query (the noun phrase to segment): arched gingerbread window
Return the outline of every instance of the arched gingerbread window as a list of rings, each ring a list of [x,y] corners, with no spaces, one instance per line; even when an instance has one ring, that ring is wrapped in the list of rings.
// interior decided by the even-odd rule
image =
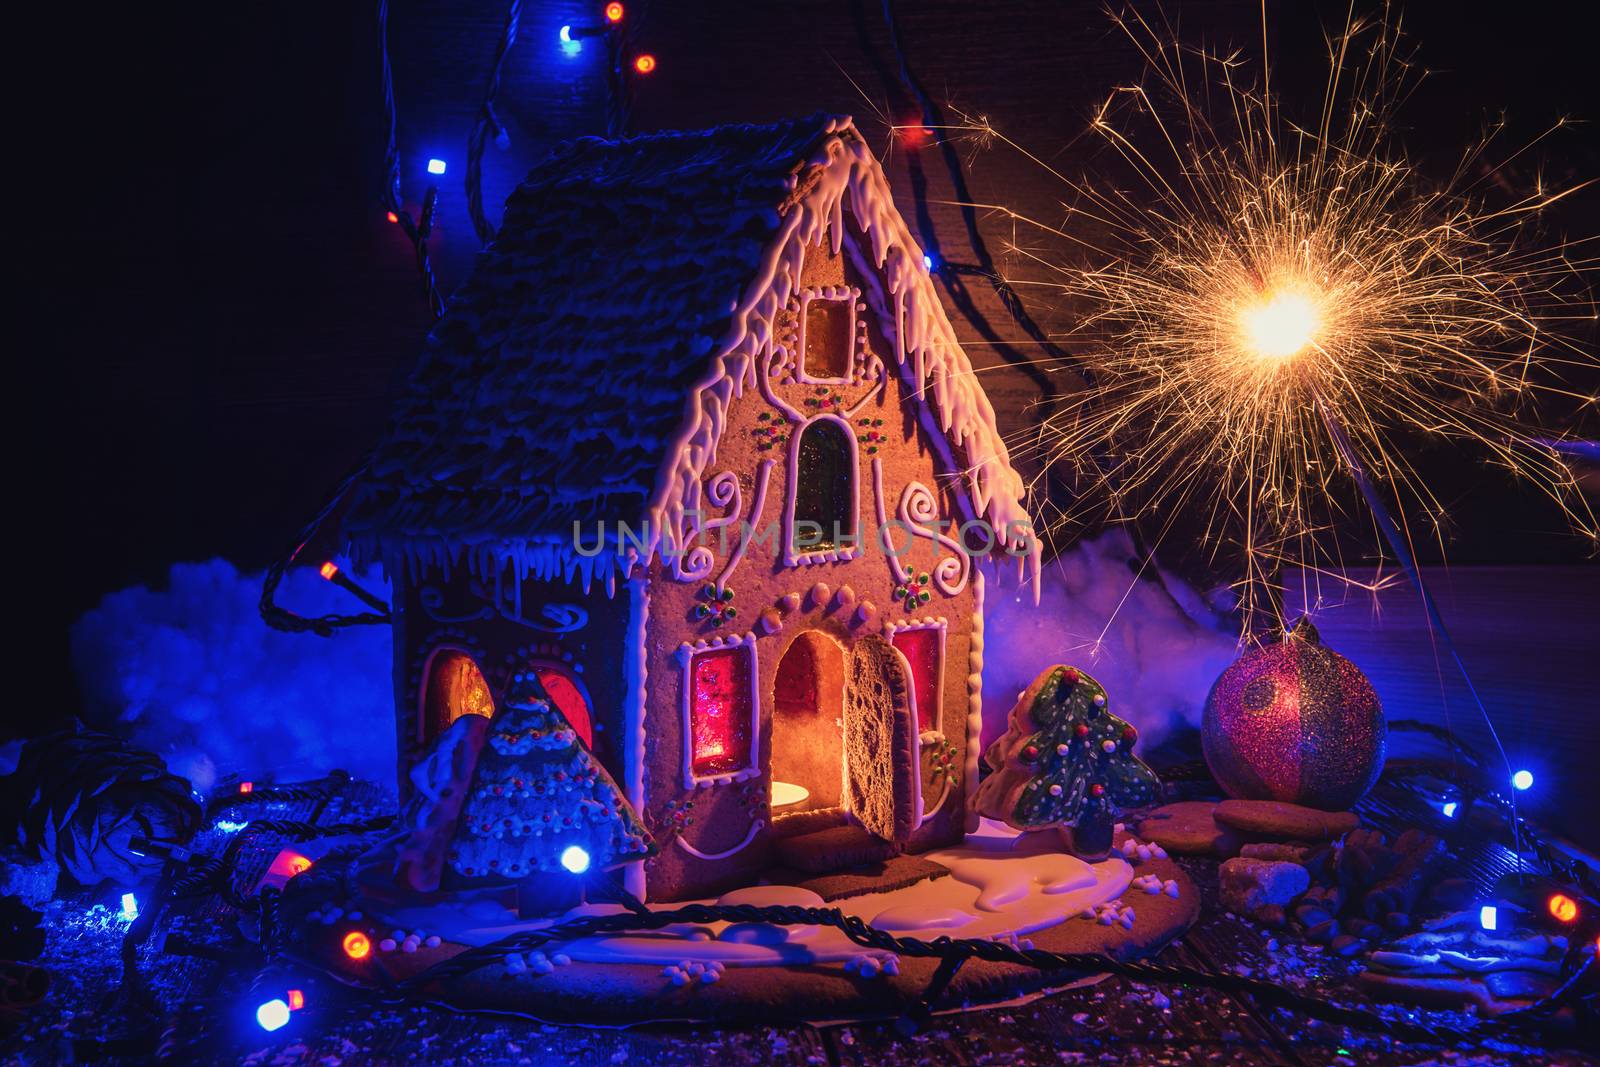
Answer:
[[[848,427],[838,418],[823,416],[809,423],[800,432],[794,447],[792,469],[792,505],[788,535],[790,560],[810,553],[829,552],[854,543],[857,526],[856,453],[854,439]]]
[[[585,746],[593,750],[593,731],[591,709],[586,690],[573,674],[561,666],[549,663],[538,663],[532,667],[552,703],[582,740]]]
[[[476,662],[466,652],[449,648],[437,650],[430,658],[423,685],[423,704],[421,720],[421,740],[425,743],[436,737],[462,715],[475,714],[492,718],[495,710],[494,698],[487,682]]]

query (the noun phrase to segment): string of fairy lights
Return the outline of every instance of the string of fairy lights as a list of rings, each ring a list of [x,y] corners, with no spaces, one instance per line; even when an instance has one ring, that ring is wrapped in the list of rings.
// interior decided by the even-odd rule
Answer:
[[[389,0],[379,0],[376,10],[383,104],[387,129],[382,207],[388,222],[399,225],[414,247],[420,283],[434,317],[442,317],[446,304],[433,270],[427,243],[439,216],[439,185],[430,180],[415,216],[405,204],[398,136],[398,112],[388,34]],[[556,41],[559,51],[568,58],[580,55],[586,41],[599,39],[606,49],[607,136],[626,136],[634,81],[657,72],[659,61],[653,52],[632,49],[627,37],[628,8],[619,0],[611,0],[601,8],[593,22],[561,25]],[[478,118],[468,139],[464,181],[469,217],[481,244],[488,245],[496,233],[484,209],[482,192],[483,160],[486,145],[491,139],[501,151],[511,148],[510,131],[495,109],[508,57],[516,43],[522,16],[523,0],[510,0],[490,70]],[[436,156],[428,158],[425,170],[432,180],[448,173],[449,160]]]
[[[1199,986],[1335,1024],[1415,1042],[1452,1045],[1521,1036],[1559,1045],[1568,1031],[1548,1026],[1561,1009],[1592,1003],[1600,944],[1600,899],[1595,872],[1523,828],[1521,837],[1545,866],[1548,878],[1523,905],[1569,936],[1557,988],[1533,1004],[1464,1026],[1435,1025],[1416,1013],[1387,1013],[1332,1001],[1319,992],[1302,992],[1282,982],[1226,971],[1147,961],[1126,961],[1095,953],[1059,953],[1001,941],[940,937],[928,939],[890,934],[836,908],[697,904],[652,908],[623,891],[608,872],[567,864],[574,877],[584,878],[593,898],[620,902],[623,912],[572,919],[461,951],[401,981],[384,979],[381,970],[356,979],[345,969],[327,989],[353,986],[364,996],[385,1003],[438,1002],[441,983],[505,962],[508,956],[587,937],[653,931],[676,925],[727,922],[831,927],[865,949],[939,962],[921,995],[901,1020],[908,1030],[924,1025],[962,966],[973,960],[1014,964],[1052,975],[1110,974],[1133,981]],[[260,958],[258,974],[249,986],[255,1024],[270,1033],[288,1025],[311,1001],[304,975],[323,966],[289,950],[290,933],[281,920],[282,886],[268,883],[249,893],[238,884],[245,843],[265,834],[294,842],[334,838],[355,840],[341,851],[350,855],[365,848],[372,834],[390,830],[396,819],[392,814],[319,826],[315,820],[325,804],[350,779],[337,772],[316,782],[261,787],[240,782],[206,806],[217,828],[232,835],[218,857],[206,857],[169,844],[138,840],[134,848],[167,860],[153,895],[142,910],[125,898],[124,910],[131,923],[122,941],[123,991],[132,1003],[148,998],[138,967],[138,950],[152,936],[158,916],[172,904],[212,894],[253,919]],[[1451,750],[1451,758],[1391,764],[1384,779],[1408,788],[1422,780],[1448,780],[1484,762],[1471,747],[1435,725],[1401,721],[1394,726],[1429,734]],[[1459,802],[1445,805],[1443,817],[1455,821],[1478,798],[1486,799],[1508,819],[1516,816],[1486,779],[1463,782]],[[373,936],[359,923],[333,935],[350,964],[360,969],[374,950]],[[230,820],[252,806],[315,799],[312,815],[302,819],[252,817],[239,824]],[[1483,930],[1496,932],[1503,898],[1480,908]],[[313,861],[287,849],[289,876],[311,870]],[[1420,788],[1414,795],[1439,814]]]

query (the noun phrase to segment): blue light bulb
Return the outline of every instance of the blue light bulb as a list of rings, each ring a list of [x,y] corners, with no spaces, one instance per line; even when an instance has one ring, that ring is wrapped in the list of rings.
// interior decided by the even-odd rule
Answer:
[[[1442,804],[1442,813],[1447,817],[1454,818],[1458,805],[1456,801],[1450,801]]]
[[[564,849],[560,856],[560,863],[569,872],[575,874],[582,874],[589,869],[591,861],[589,853],[581,847],[576,845],[572,845]]]
[[[290,1018],[290,1007],[284,999],[275,998],[260,1005],[256,1012],[256,1020],[263,1030],[269,1032],[275,1031],[287,1024]]]
[[[1515,772],[1511,779],[1512,785],[1518,790],[1527,790],[1532,786],[1534,779],[1533,775],[1529,770],[1523,769]]]
[[[1485,931],[1497,931],[1498,917],[1498,908],[1493,905],[1485,905],[1480,908],[1480,924]]]
[[[134,893],[129,892],[122,894],[121,900],[122,917],[129,921],[136,920],[139,915],[137,901]]]
[[[434,175],[442,175],[446,172],[447,166],[446,161],[436,158],[430,158],[427,164],[427,173]]]

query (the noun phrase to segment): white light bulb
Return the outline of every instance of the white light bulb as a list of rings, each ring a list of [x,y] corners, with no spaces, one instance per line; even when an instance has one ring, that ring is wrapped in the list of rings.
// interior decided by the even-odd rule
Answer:
[[[572,845],[564,849],[560,856],[560,864],[569,872],[575,874],[582,874],[589,869],[591,861],[589,853],[581,847],[576,845]]]
[[[256,1020],[263,1030],[270,1032],[275,1031],[288,1023],[290,1016],[290,1007],[283,999],[274,999],[261,1004],[256,1011]]]

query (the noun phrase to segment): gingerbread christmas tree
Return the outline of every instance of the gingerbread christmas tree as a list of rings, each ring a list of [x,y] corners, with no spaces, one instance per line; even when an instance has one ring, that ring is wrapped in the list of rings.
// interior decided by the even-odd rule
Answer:
[[[568,878],[649,855],[651,838],[617,787],[552,703],[532,672],[514,677],[505,707],[492,723],[447,858],[450,869],[463,878],[520,882],[550,874]]]
[[[1010,713],[1007,733],[992,744],[984,757],[992,771],[979,788],[975,801],[978,812],[1024,831],[1060,827],[1071,830],[1076,851],[1099,854],[1110,847],[1112,824],[1119,811],[1148,804],[1157,799],[1160,782],[1153,772],[1131,752],[1138,735],[1133,727],[1110,712],[1105,691],[1094,679],[1072,667],[1055,666],[1042,673],[1023,693]]]

